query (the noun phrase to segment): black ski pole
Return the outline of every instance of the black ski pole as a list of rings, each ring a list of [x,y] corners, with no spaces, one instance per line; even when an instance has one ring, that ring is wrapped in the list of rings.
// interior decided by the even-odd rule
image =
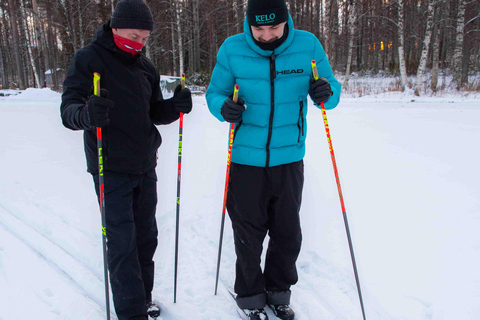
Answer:
[[[104,269],[105,296],[106,304],[106,316],[107,320],[110,320],[109,288],[108,279],[108,272],[106,236],[106,223],[105,210],[104,187],[104,172],[102,144],[102,129],[99,127],[97,127],[97,140],[98,154],[99,176],[99,184],[100,206],[102,226],[103,251]],[[100,96],[100,74],[94,72],[94,95]]]
[[[226,204],[227,200],[228,186],[230,173],[231,157],[233,142],[235,124],[231,123],[229,134],[229,144],[227,162],[226,178],[225,181],[224,199],[222,212],[221,225],[219,244],[218,252],[217,265],[216,275],[215,290],[215,296],[217,293],[218,283],[220,266],[223,237],[225,217]],[[233,101],[237,103],[238,97],[239,85],[237,83],[234,88]]]
[[[176,223],[175,246],[175,255],[174,278],[174,303],[176,303],[177,283],[178,259],[178,253],[179,231],[179,226],[180,204],[180,197],[181,175],[181,170],[182,148],[183,122],[183,113],[180,113],[179,126],[179,134],[178,157],[177,182],[177,193],[176,216]],[[181,85],[182,91],[185,87],[185,75],[186,74],[182,73],[181,78]]]
[[[344,222],[349,245],[350,253],[355,276],[356,284],[363,317],[364,320],[366,319],[363,300],[361,291],[359,278],[353,247],[353,245],[350,233],[343,196],[343,193],[341,188],[339,176],[337,168],[330,132],[325,109],[324,103],[321,104],[321,109],[324,121],[325,128],[329,146],[332,162],[336,179],[337,187],[339,195]],[[315,60],[311,61],[312,66],[313,76],[315,80],[319,79],[318,73]]]

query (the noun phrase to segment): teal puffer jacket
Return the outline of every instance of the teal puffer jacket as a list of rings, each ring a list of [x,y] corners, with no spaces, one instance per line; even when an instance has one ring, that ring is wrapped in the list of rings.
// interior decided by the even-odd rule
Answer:
[[[276,166],[302,160],[305,154],[305,141],[307,129],[307,99],[310,81],[312,77],[311,59],[316,61],[319,75],[330,82],[333,94],[325,104],[327,110],[335,108],[339,102],[341,86],[335,78],[325,53],[318,39],[311,33],[294,29],[292,19],[289,15],[288,25],[289,33],[287,38],[274,52],[261,49],[253,40],[250,28],[245,19],[244,26],[244,33],[229,37],[219,49],[217,60],[206,95],[208,107],[215,117],[222,121],[221,108],[225,100],[232,95],[235,83],[239,85],[239,97],[244,100],[247,108],[243,113],[243,120],[236,125],[231,161],[240,164],[262,167]]]

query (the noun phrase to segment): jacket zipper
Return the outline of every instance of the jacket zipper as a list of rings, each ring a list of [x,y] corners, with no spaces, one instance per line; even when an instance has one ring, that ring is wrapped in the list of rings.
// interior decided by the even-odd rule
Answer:
[[[274,96],[274,82],[276,75],[275,57],[275,53],[273,51],[270,57],[270,76],[271,98],[271,109],[269,123],[269,128],[267,141],[266,148],[267,157],[266,160],[266,167],[269,167],[270,157],[270,145],[272,134],[273,121],[274,113],[274,107],[275,103]]]
[[[299,129],[298,142],[300,142],[301,135],[302,136],[304,136],[304,125],[303,108],[303,101],[299,101],[300,109],[299,113],[298,128]],[[301,121],[301,125],[300,123]]]

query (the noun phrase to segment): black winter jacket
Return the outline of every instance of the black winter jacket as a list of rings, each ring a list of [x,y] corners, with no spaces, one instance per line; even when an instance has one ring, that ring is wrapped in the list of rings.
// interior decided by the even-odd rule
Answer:
[[[79,50],[74,57],[64,81],[61,109],[61,115],[64,126],[73,130],[84,130],[84,140],[87,163],[87,171],[91,173],[98,173],[98,158],[96,128],[89,127],[88,111],[86,107],[86,102],[93,93],[93,73],[97,71],[101,75],[100,88],[109,90],[108,98],[115,103],[115,107],[109,110],[110,123],[102,129],[104,166],[104,170],[126,173],[138,174],[143,173],[156,167],[156,152],[161,143],[161,137],[155,125],[171,123],[179,118],[179,113],[174,110],[174,98],[164,100],[159,87],[160,77],[151,61],[141,54],[134,56],[119,49],[114,42],[111,28],[107,22],[98,28],[92,43]]]

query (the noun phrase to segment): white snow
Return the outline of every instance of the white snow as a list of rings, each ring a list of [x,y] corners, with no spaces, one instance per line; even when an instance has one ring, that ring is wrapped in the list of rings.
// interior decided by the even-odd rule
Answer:
[[[439,97],[420,97],[395,92],[357,97],[345,95],[337,108],[327,113],[359,271],[367,319],[418,320],[479,320],[480,310],[480,159],[480,106],[477,94],[467,96],[450,94]],[[70,131],[62,126],[59,110],[60,94],[47,89],[28,89],[18,95],[0,98],[0,314],[0,320],[30,319],[105,319],[105,311],[100,217],[92,178],[86,171],[82,133]],[[162,306],[162,319],[239,319],[234,304],[223,285],[219,285],[219,295],[213,296],[227,154],[228,124],[217,121],[207,110],[205,95],[194,96],[194,110],[184,117],[178,285],[177,303],[173,305],[173,286],[178,123],[159,127],[164,140],[159,152],[158,179],[159,204],[157,210],[159,245],[155,256],[156,270],[154,298]],[[309,124],[305,170],[305,185],[301,214],[304,242],[298,262],[299,282],[292,289],[292,305],[299,319],[362,319],[340,205],[321,113],[311,104],[308,117]],[[227,216],[222,255],[221,283],[232,284],[235,259],[230,222]]]

